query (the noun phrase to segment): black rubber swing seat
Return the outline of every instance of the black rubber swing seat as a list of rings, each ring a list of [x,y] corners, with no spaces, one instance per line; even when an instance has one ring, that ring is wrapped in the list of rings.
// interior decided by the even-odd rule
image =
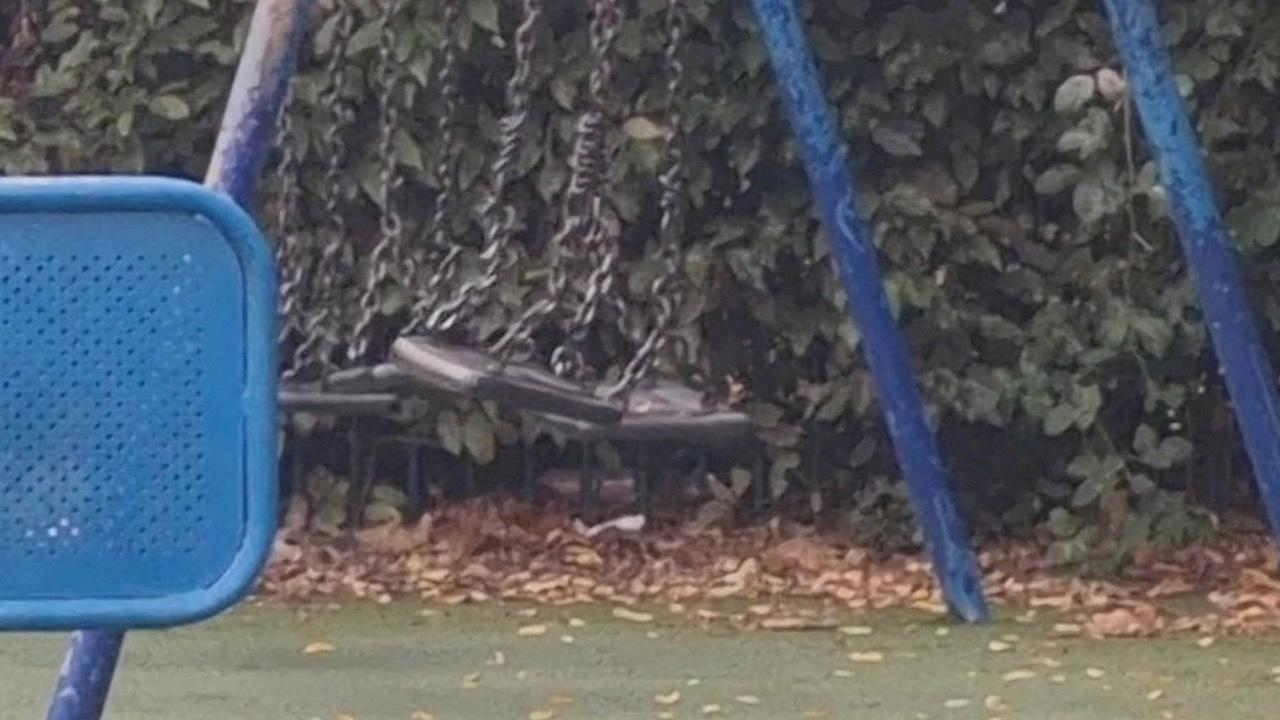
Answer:
[[[280,410],[287,412],[303,412],[329,416],[352,417],[385,415],[395,410],[402,400],[396,392],[405,385],[408,379],[402,371],[391,363],[341,370],[330,374],[323,383],[284,384],[277,395]]]
[[[538,426],[577,441],[611,440],[629,442],[680,441],[695,445],[725,445],[745,441],[753,436],[753,425],[747,414],[724,406],[706,402],[701,393],[683,384],[666,380],[655,380],[636,388],[628,395],[625,412],[616,423],[595,423],[552,413],[528,413],[526,417]]]
[[[406,336],[396,340],[391,349],[392,362],[414,382],[448,394],[495,402],[519,410],[560,416],[591,424],[607,425],[619,422],[623,416],[622,404],[595,395],[587,388],[559,377],[547,370],[527,362],[504,362],[474,349],[455,345],[427,336]]]
[[[278,393],[278,403],[281,410],[287,412],[301,412],[327,416],[344,417],[377,416],[392,413],[398,406],[401,400],[397,395],[386,393],[339,393],[313,388],[298,387],[283,389]]]

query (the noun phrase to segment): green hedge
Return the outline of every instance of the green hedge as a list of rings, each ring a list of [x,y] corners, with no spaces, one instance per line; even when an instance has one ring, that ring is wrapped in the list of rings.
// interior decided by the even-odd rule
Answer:
[[[1194,298],[1146,151],[1127,103],[1105,20],[1089,0],[1008,3],[991,0],[832,0],[804,3],[814,43],[862,180],[863,200],[886,260],[888,289],[909,341],[949,458],[978,529],[1005,535],[1038,527],[1051,535],[1061,561],[1119,557],[1145,544],[1186,542],[1213,525],[1202,507],[1245,478]],[[888,543],[908,527],[872,391],[790,143],[748,3],[688,0],[697,25],[690,50],[691,246],[684,271],[695,290],[684,309],[685,335],[703,357],[702,375],[743,385],[769,451],[774,493],[824,503],[852,516],[858,529]],[[0,170],[7,174],[100,170],[201,174],[250,12],[249,0],[50,0],[37,51],[8,58],[0,106]],[[1172,0],[1161,4],[1186,94],[1194,111],[1270,340],[1280,322],[1280,298],[1272,287],[1280,229],[1276,80],[1280,77],[1280,11],[1265,0]],[[563,182],[574,104],[587,73],[584,2],[555,2],[537,67],[537,151],[523,158],[517,194],[532,226],[543,223]],[[437,2],[405,2],[394,51],[402,63],[399,163],[408,180],[401,200],[416,238],[435,189],[432,74],[439,42]],[[515,2],[468,0],[465,65],[463,177],[470,202],[478,198],[492,150]],[[355,159],[343,174],[342,211],[364,250],[376,236],[376,92],[367,82],[376,57],[375,2],[356,0],[363,13],[345,93],[360,107],[360,122],[342,130]],[[317,100],[332,32],[328,2],[322,2],[291,112],[299,132],[291,139],[304,161],[304,228],[326,228],[320,142],[328,116]],[[655,218],[655,142],[617,132],[616,209],[626,222],[628,289],[641,292],[655,268],[642,258]],[[662,118],[661,1],[638,0],[623,33],[616,119]],[[459,408],[432,419],[448,446],[486,461],[519,435],[481,408]],[[521,275],[536,275],[538,259],[527,262],[477,319],[482,331],[498,327],[522,301]],[[477,228],[459,216],[454,235],[475,247]],[[619,356],[626,348],[606,331],[599,347]],[[404,295],[389,291],[383,309],[395,318]]]

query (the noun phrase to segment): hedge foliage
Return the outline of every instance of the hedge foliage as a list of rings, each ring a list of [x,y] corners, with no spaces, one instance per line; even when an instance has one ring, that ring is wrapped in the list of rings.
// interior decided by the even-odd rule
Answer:
[[[1148,543],[1181,543],[1211,528],[1206,502],[1221,510],[1240,477],[1245,476],[1197,307],[1099,6],[1086,0],[1009,3],[992,0],[833,0],[804,3],[812,38],[863,184],[861,197],[883,251],[892,303],[910,340],[934,418],[977,530],[1005,534],[1039,528],[1053,537],[1061,561],[1119,557]],[[748,3],[687,0],[694,20],[687,106],[692,181],[684,336],[700,352],[702,376],[741,385],[770,455],[774,494],[823,502],[853,516],[859,529],[889,543],[908,527],[872,388],[800,174]],[[0,170],[7,174],[145,170],[200,176],[252,7],[248,0],[49,0],[30,51],[5,54],[0,102]],[[1194,112],[1270,341],[1280,323],[1275,246],[1280,238],[1280,173],[1274,149],[1279,138],[1280,10],[1266,0],[1171,0],[1160,4],[1186,96]],[[637,0],[620,39],[614,207],[625,223],[627,291],[640,297],[655,268],[644,252],[654,233],[658,146],[637,118],[663,122],[661,1]],[[536,149],[522,158],[518,194],[534,256],[563,182],[575,108],[588,71],[584,2],[553,2],[537,64]],[[440,181],[430,170],[440,149],[432,120],[439,108],[430,84],[440,42],[438,2],[413,0],[396,20],[400,124],[394,149],[407,181],[399,201],[417,240]],[[517,4],[508,0],[468,0],[465,32],[462,178],[470,203],[479,198],[492,152]],[[376,2],[355,0],[361,12],[343,92],[359,110],[359,120],[340,131],[354,151],[339,188],[343,215],[363,251],[375,240],[378,190]],[[321,0],[290,113],[297,131],[289,140],[304,161],[304,229],[325,229],[323,67],[333,42],[332,3]],[[484,408],[458,408],[432,419],[448,447],[486,462],[519,434]],[[499,327],[521,303],[543,261],[535,256],[514,273],[476,322],[479,332]],[[479,233],[470,216],[454,217],[455,237],[474,248]],[[617,333],[601,332],[597,349],[617,361],[626,350]],[[382,306],[391,328],[406,299],[392,288]],[[15,10],[8,2],[0,17],[11,27]]]

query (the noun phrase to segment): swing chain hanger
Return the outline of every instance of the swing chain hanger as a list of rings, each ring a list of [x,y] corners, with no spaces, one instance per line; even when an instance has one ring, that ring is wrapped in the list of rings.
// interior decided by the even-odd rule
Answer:
[[[597,113],[590,108],[580,117],[576,127],[574,149],[569,161],[571,175],[562,202],[560,227],[548,242],[549,264],[544,297],[531,304],[488,349],[503,362],[533,355],[535,351],[533,335],[546,319],[561,311],[569,293],[571,242],[592,234],[591,218],[603,218],[604,186],[594,187],[609,177],[605,153],[605,119],[602,106]],[[608,56],[613,37],[620,29],[623,16],[616,0],[594,0],[590,32],[594,61],[592,74],[593,88],[603,93],[604,85],[612,80],[611,60]],[[603,55],[609,74],[601,76],[600,60]]]
[[[666,23],[665,69],[667,74],[668,122],[665,138],[665,167],[659,178],[662,189],[658,240],[663,263],[662,271],[649,287],[649,298],[656,306],[656,316],[648,334],[640,343],[636,353],[624,368],[618,381],[606,390],[606,396],[612,398],[624,396],[647,378],[654,368],[659,354],[673,339],[673,321],[683,302],[685,288],[681,280],[683,257],[682,237],[683,201],[686,185],[685,179],[683,117],[680,111],[680,100],[685,92],[687,75],[682,57],[687,35],[687,20],[681,0],[668,0]],[[680,356],[687,358],[690,349],[681,342]]]
[[[348,359],[353,363],[366,356],[372,341],[372,331],[382,304],[381,289],[388,283],[396,280],[397,270],[404,267],[401,253],[403,222],[396,205],[397,192],[404,181],[398,170],[394,146],[394,135],[398,120],[395,94],[399,86],[394,54],[397,39],[394,20],[401,6],[401,0],[385,0],[379,20],[379,55],[376,81],[379,91],[379,155],[382,165],[380,171],[380,199],[379,239],[371,254],[360,304],[360,313],[354,332],[355,341],[348,347]]]
[[[614,80],[614,49],[624,19],[619,0],[594,0],[590,31],[594,62],[589,81],[588,109],[580,118],[574,155],[575,175],[568,196],[585,198],[587,217],[572,220],[571,224],[585,230],[581,237],[582,249],[591,261],[591,271],[582,297],[561,343],[552,354],[551,363],[554,372],[563,378],[581,379],[586,365],[582,349],[601,306],[613,295],[620,249],[617,229],[611,226],[605,212],[605,200],[609,186],[608,125],[608,91]]]
[[[342,131],[353,118],[352,108],[343,96],[348,50],[355,28],[355,13],[350,0],[335,0],[335,29],[324,73],[326,83],[320,94],[320,105],[328,110],[330,116],[322,139],[328,161],[322,183],[325,193],[325,214],[330,224],[326,232],[321,230],[321,247],[312,278],[313,290],[311,314],[304,325],[303,340],[296,348],[292,365],[295,375],[313,358],[320,366],[322,379],[333,371],[334,338],[326,333],[339,308],[338,283],[339,271],[339,265],[346,261],[347,227],[340,205],[342,170],[348,154]]]
[[[450,215],[457,201],[458,191],[457,169],[459,156],[456,125],[460,111],[460,86],[458,26],[462,14],[461,0],[444,0],[441,30],[444,44],[441,63],[436,79],[442,112],[437,118],[436,129],[439,139],[439,156],[435,171],[440,187],[427,231],[428,244],[426,255],[428,262],[434,265],[426,282],[420,286],[418,296],[410,312],[409,332],[416,332],[427,324],[426,319],[438,302],[456,273],[458,259],[461,254],[461,245],[450,241],[451,224]],[[411,267],[407,277],[417,278],[419,270]]]
[[[450,300],[436,307],[424,323],[424,328],[431,332],[443,332],[470,320],[476,309],[475,298],[489,293],[498,284],[504,271],[513,266],[518,259],[511,246],[517,225],[516,211],[509,202],[509,190],[523,146],[531,108],[533,85],[534,56],[537,50],[537,30],[544,14],[544,0],[524,0],[522,21],[515,34],[515,61],[513,73],[507,85],[507,113],[500,122],[499,154],[492,167],[492,186],[479,211],[484,230],[484,242],[480,258],[484,264],[481,274],[462,285]]]
[[[306,318],[301,316],[304,301],[303,292],[311,259],[308,246],[300,238],[297,221],[299,216],[300,190],[298,181],[299,161],[292,139],[294,128],[289,111],[294,99],[292,83],[280,118],[277,144],[281,149],[279,168],[280,185],[275,224],[280,236],[276,254],[280,277],[280,316],[279,341],[283,347],[295,333],[304,331]],[[287,380],[291,380],[301,367],[297,357],[292,357],[282,376]]]

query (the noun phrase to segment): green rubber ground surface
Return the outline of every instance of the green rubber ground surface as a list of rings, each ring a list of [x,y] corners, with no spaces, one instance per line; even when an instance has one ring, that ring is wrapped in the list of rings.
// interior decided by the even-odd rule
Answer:
[[[874,627],[871,636],[850,637],[831,630],[793,633],[704,630],[660,611],[652,624],[615,620],[607,607],[542,610],[531,620],[512,607],[452,608],[435,617],[419,617],[415,607],[384,608],[351,608],[303,619],[284,609],[247,608],[197,628],[131,635],[107,717],[116,720],[329,720],[346,714],[358,720],[408,720],[417,711],[441,720],[615,719],[690,718],[1014,718],[1100,720],[1135,718],[1274,718],[1280,711],[1280,685],[1271,673],[1280,663],[1280,638],[1220,639],[1205,648],[1186,636],[1144,641],[1066,641],[1052,645],[1049,626],[1001,622],[986,628],[953,627],[944,637],[936,633],[943,624],[930,618],[887,615],[850,619],[850,623]],[[0,718],[40,719],[64,644],[61,636],[10,635],[0,639]],[[1017,633],[1009,651],[992,652],[990,642]],[[881,653],[879,663],[855,663],[848,656],[852,653]],[[545,635],[521,637],[519,627],[546,624]],[[303,653],[313,643],[332,644],[332,652]],[[1043,657],[1055,658],[1060,667],[1046,666]]]

